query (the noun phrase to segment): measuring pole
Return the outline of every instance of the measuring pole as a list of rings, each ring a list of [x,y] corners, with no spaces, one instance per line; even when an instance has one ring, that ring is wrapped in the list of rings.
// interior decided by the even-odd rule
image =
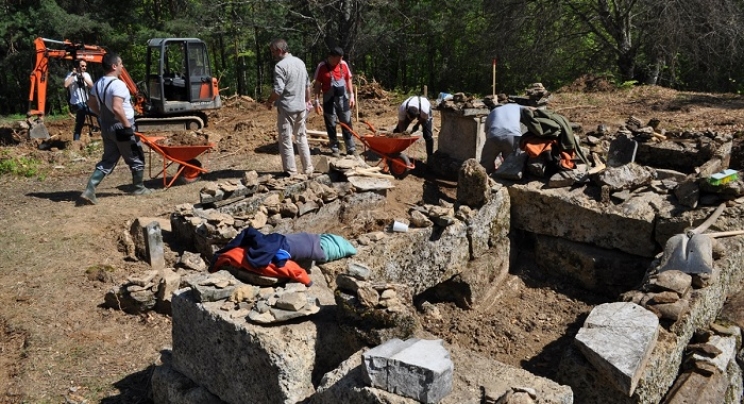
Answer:
[[[495,98],[496,94],[496,71],[497,59],[493,57],[492,64],[492,94]]]

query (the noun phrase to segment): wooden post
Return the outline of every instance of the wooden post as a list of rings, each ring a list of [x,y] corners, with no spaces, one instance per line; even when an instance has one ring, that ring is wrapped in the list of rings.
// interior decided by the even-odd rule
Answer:
[[[493,57],[492,64],[492,94],[495,98],[496,94],[496,71],[497,59]]]
[[[428,86],[424,85],[423,90],[423,94],[425,98],[428,98]]]
[[[355,108],[356,122],[359,122],[359,105],[358,90],[358,86],[355,85],[354,87],[355,97]]]

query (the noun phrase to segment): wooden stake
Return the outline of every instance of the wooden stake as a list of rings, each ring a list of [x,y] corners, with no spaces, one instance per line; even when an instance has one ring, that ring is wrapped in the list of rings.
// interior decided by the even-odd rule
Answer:
[[[496,94],[496,69],[497,59],[493,57],[492,64],[492,94],[495,98]]]
[[[355,98],[355,104],[356,118],[356,122],[359,122],[359,105],[358,90],[358,86],[354,86]]]

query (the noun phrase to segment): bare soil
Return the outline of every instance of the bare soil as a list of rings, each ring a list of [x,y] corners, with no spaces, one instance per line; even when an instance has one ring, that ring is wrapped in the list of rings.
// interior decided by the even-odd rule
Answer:
[[[0,253],[0,403],[148,403],[149,378],[162,350],[171,346],[170,317],[155,313],[136,316],[101,307],[105,292],[131,275],[148,270],[145,263],[128,261],[120,248],[119,235],[128,230],[130,221],[142,216],[167,218],[177,204],[198,202],[199,181],[163,190],[163,179],[150,179],[146,185],[159,191],[147,197],[128,196],[131,175],[123,163],[99,185],[97,206],[76,206],[76,201],[102,151],[85,136],[81,144],[71,144],[73,118],[48,122],[49,132],[69,147],[40,151],[30,142],[1,147],[2,155],[33,157],[42,161],[43,175],[34,179],[0,175],[0,240],[4,240]],[[436,305],[443,319],[425,318],[426,329],[453,344],[461,344],[498,360],[552,378],[561,354],[592,307],[604,299],[536,269],[525,256],[519,258],[504,285],[498,305],[464,310],[446,302]],[[603,124],[614,130],[632,115],[644,122],[656,117],[666,130],[713,130],[736,133],[744,128],[744,98],[735,95],[683,93],[656,87],[640,87],[622,91],[592,92],[606,87],[593,78],[575,83],[569,91],[553,93],[549,107],[590,131]],[[216,147],[198,158],[209,171],[202,179],[208,182],[241,177],[245,170],[255,169],[261,173],[280,171],[274,112],[257,103],[233,97],[221,111],[212,114],[205,135]],[[402,181],[397,179],[386,203],[373,213],[380,223],[391,217],[404,217],[410,205],[421,200],[424,188],[435,184],[442,195],[453,199],[456,186],[417,169]],[[397,100],[378,88],[364,89],[358,116],[380,130],[391,130],[396,121]],[[420,140],[405,151],[413,159],[424,159],[424,146]],[[312,115],[307,128],[323,131],[322,117]],[[312,141],[315,159],[329,152],[319,141]],[[150,165],[156,172],[162,164],[156,153]],[[354,125],[361,135],[369,131],[361,122]],[[439,118],[435,118],[436,137]]]

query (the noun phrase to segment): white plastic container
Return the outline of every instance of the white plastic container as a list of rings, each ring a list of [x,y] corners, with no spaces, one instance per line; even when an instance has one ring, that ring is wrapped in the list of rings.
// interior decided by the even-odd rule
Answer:
[[[392,230],[395,232],[407,232],[408,230],[408,225],[404,223],[398,221],[394,221],[392,226]]]

